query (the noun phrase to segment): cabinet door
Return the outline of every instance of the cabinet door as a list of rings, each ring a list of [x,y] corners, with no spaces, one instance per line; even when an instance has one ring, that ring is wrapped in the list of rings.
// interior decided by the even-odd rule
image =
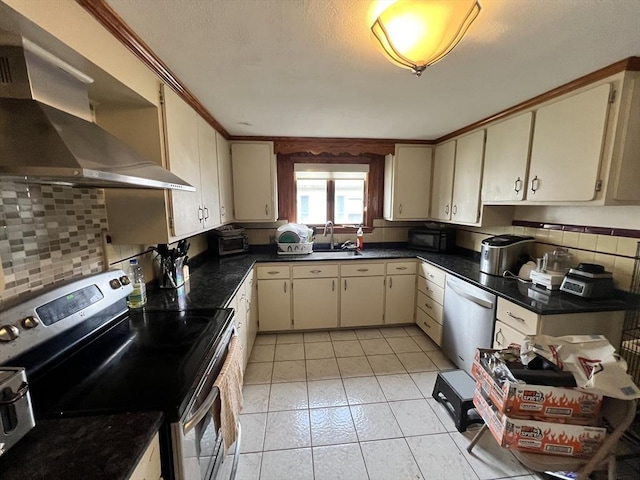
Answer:
[[[230,147],[228,141],[216,131],[216,146],[218,165],[219,189],[220,215],[220,219],[223,224],[233,221],[233,195],[232,184],[231,161]]]
[[[287,278],[277,280],[259,280],[258,287],[259,331],[291,330],[291,293],[290,282]]]
[[[253,277],[253,271],[251,271],[248,276],[245,287],[247,306],[248,337],[249,350],[251,350],[255,340],[258,329],[258,316],[257,293],[257,285],[255,280]]]
[[[198,114],[198,139],[200,164],[201,192],[203,215],[203,227],[209,229],[214,228],[221,225],[220,216],[219,184],[217,150],[216,145],[216,131],[203,119]]]
[[[235,219],[239,221],[275,221],[277,217],[275,194],[275,158],[273,154],[273,145],[267,141],[260,143],[234,143],[231,150],[234,204]]]
[[[605,84],[541,108],[536,113],[529,176],[527,199],[533,201],[589,201],[595,197],[609,106],[611,84]]]
[[[451,207],[456,148],[456,141],[452,141],[439,145],[435,149],[433,167],[433,178],[431,198],[431,219],[448,220],[451,218]]]
[[[385,217],[389,220],[423,220],[428,219],[429,215],[432,157],[432,148],[423,146],[397,145],[395,156],[385,160],[390,163],[390,169],[385,168],[385,175],[390,176],[391,180],[388,191],[385,191],[385,196],[390,196],[390,200],[387,204],[388,212],[385,212]]]
[[[246,295],[243,284],[236,295],[234,308],[235,310],[234,319],[237,330],[238,338],[242,347],[244,364],[242,368],[246,368],[250,354],[248,346],[248,334],[247,311],[247,302]]]
[[[190,233],[198,232],[203,228],[199,212],[201,198],[200,167],[199,163],[197,113],[170,89],[163,87],[163,95],[164,99],[163,108],[165,127],[166,150],[169,168],[174,173],[196,187],[196,192],[178,191],[171,191],[172,229],[174,236],[183,236]]]
[[[339,280],[336,278],[319,278],[317,279],[298,279],[294,280],[293,292],[293,325],[295,329],[337,328],[338,324],[338,296]]]
[[[462,223],[477,223],[479,219],[480,190],[481,186],[484,148],[484,129],[458,139],[456,149],[455,168],[451,220]]]
[[[341,315],[340,320],[341,326],[356,326],[379,325],[383,324],[384,301],[384,276],[372,276],[370,277],[350,277],[341,279]]]
[[[385,313],[384,320],[385,324],[399,324],[414,323],[415,290],[416,292],[415,275],[389,275],[386,279]]]
[[[482,186],[482,201],[487,202],[519,201],[524,199],[527,182],[527,173],[533,116],[533,112],[527,112],[495,125],[488,127],[486,140]]]

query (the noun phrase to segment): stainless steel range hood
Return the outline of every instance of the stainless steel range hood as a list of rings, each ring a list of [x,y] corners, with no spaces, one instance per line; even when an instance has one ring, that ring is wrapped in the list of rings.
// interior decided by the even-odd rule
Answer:
[[[148,160],[91,121],[91,114],[86,85],[91,79],[24,39],[20,39],[19,45],[0,45],[0,178],[22,182],[67,185],[79,187],[126,188],[152,188],[194,191],[194,187],[154,162]]]

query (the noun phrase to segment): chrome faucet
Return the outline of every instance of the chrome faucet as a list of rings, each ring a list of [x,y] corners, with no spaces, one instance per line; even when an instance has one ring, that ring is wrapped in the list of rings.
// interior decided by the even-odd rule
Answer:
[[[330,230],[330,249],[333,250],[334,248],[334,224],[331,220],[327,221],[324,227],[323,236],[327,236],[327,228],[331,229]]]

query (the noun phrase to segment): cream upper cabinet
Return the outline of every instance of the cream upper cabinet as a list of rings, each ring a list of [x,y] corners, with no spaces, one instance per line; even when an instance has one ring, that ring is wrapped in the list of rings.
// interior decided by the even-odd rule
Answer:
[[[456,150],[456,141],[450,141],[439,145],[435,149],[433,163],[433,178],[431,196],[431,218],[439,220],[451,220],[451,208]]]
[[[431,183],[432,157],[432,147],[417,145],[395,145],[395,155],[388,155],[385,159],[384,186],[384,219],[389,220],[425,220],[429,218],[430,189]]]
[[[533,112],[526,112],[502,122],[492,125],[487,128],[484,162],[484,171],[482,185],[482,201],[486,203],[497,202],[516,202],[524,199],[527,183],[527,175],[533,119]]]
[[[482,175],[484,148],[485,131],[481,130],[457,139],[453,185],[453,190],[451,214],[451,220],[457,223],[478,223],[480,216],[480,194]]]
[[[231,150],[234,208],[234,216],[236,221],[275,221],[277,217],[277,187],[276,160],[273,151],[273,142],[242,142],[232,143]]]
[[[195,192],[181,191],[171,191],[171,213],[173,235],[178,236],[196,232],[202,229],[202,221],[203,215],[199,210],[201,206],[201,195],[197,113],[176,94],[171,89],[163,87],[162,91],[165,132],[165,149],[169,169],[176,175],[185,180],[196,188]]]
[[[202,118],[198,114],[198,139],[200,163],[201,205],[202,224],[203,228],[208,229],[221,225],[218,164],[217,149],[217,131]]]
[[[174,173],[196,187],[195,193],[176,190],[171,190],[171,222],[174,237],[179,237],[220,226],[218,186],[218,174],[216,140],[216,131],[171,89],[163,87],[163,106],[165,129],[165,148],[169,169]]]
[[[611,89],[611,84],[607,83],[542,107],[536,113],[529,173],[527,198],[531,201],[589,201],[595,198],[605,137]]]
[[[231,152],[229,143],[222,135],[216,132],[216,147],[218,163],[219,193],[219,212],[221,223],[225,224],[234,220],[233,215],[233,193],[232,184],[231,161]]]

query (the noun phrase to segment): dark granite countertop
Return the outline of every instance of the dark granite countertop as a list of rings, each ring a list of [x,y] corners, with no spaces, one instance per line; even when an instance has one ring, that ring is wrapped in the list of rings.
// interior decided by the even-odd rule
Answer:
[[[226,305],[248,273],[251,267],[258,263],[276,262],[345,261],[363,261],[377,259],[419,258],[479,287],[537,313],[543,315],[628,310],[638,305],[638,298],[621,292],[613,299],[585,299],[558,291],[550,293],[514,279],[492,276],[480,272],[478,255],[462,254],[458,255],[431,253],[403,248],[365,248],[360,256],[349,252],[317,252],[307,255],[277,255],[273,253],[253,253],[220,258],[204,259],[198,268],[194,268],[188,285],[177,290],[162,290],[150,285],[147,309],[176,309],[218,307]]]
[[[37,420],[36,426],[4,455],[0,457],[0,479],[5,480],[43,480],[62,479],[125,480],[130,477],[162,423],[163,415],[159,412],[148,412],[113,415]]]

